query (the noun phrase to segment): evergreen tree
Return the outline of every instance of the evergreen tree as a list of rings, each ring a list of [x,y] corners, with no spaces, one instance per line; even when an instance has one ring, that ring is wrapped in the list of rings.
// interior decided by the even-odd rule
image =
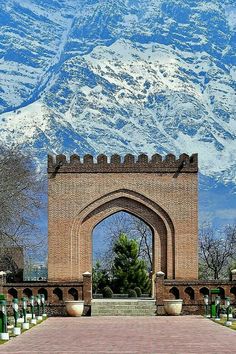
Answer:
[[[136,240],[129,240],[125,233],[120,235],[113,248],[115,255],[112,271],[113,275],[113,291],[117,293],[127,293],[129,289],[134,289],[135,287],[139,287],[143,293],[149,293],[150,289],[150,282],[147,271],[147,267],[144,260],[138,258],[138,244]]]
[[[102,293],[103,289],[107,286],[111,284],[110,283],[108,272],[104,269],[102,267],[99,261],[98,260],[92,270],[93,288],[93,294]]]

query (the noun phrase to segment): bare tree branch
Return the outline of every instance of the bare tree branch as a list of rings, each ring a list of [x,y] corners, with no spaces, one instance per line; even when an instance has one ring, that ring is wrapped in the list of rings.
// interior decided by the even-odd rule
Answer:
[[[208,224],[204,224],[200,229],[199,242],[199,254],[201,265],[206,273],[202,276],[207,278],[212,276],[217,279],[227,276],[228,269],[230,265],[236,258],[236,225],[229,225],[225,226],[222,230],[215,230],[210,226]]]
[[[45,195],[45,181],[37,171],[33,158],[30,156],[25,156],[17,147],[11,148],[0,146],[0,253],[4,252],[4,250],[10,247],[20,247],[24,250],[29,250],[34,252],[42,243],[43,235],[41,235],[37,223],[39,212],[44,205]]]
[[[139,256],[146,261],[148,269],[152,271],[152,232],[150,228],[147,224],[137,217],[131,214],[124,212],[120,212],[112,215],[112,222],[110,217],[103,221],[103,226],[104,238],[106,245],[106,251],[102,253],[96,253],[95,258],[100,260],[102,266],[110,270],[113,260],[113,247],[115,243],[119,237],[122,233],[126,234],[130,239],[134,239],[138,242],[139,246]]]

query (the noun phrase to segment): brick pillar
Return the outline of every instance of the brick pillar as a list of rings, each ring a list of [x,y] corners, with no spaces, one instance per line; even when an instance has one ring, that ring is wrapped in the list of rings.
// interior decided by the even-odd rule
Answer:
[[[52,287],[48,287],[47,290],[48,294],[48,298],[47,302],[50,303],[54,302],[54,298],[53,289]]]
[[[23,296],[23,289],[19,288],[18,290],[17,288],[18,295],[18,299],[21,299]]]
[[[38,288],[32,287],[34,288],[31,288],[33,296],[37,296],[38,294],[38,292],[39,288]]]
[[[3,294],[4,292],[4,288],[3,288],[6,283],[6,273],[2,271],[0,273],[0,294]]]
[[[179,298],[185,300],[186,302],[186,298],[188,298],[186,295],[185,290],[184,292],[184,287],[183,286],[179,286],[178,288],[179,292]]]
[[[232,281],[236,281],[236,269],[235,269],[231,271],[231,275]]]
[[[92,274],[88,272],[84,272],[86,273],[83,273],[83,298],[85,305],[91,305],[92,295]]]
[[[156,273],[156,281],[155,279],[156,287],[156,301],[157,305],[163,305],[164,293],[164,278],[165,274],[162,272],[160,271]]]
[[[64,287],[61,289],[63,293],[63,300],[66,301],[71,300],[70,296],[68,292],[70,288],[68,287]]]
[[[165,295],[164,280],[164,278],[165,274],[161,271],[160,271],[156,273],[155,285],[156,291],[156,301],[157,311],[157,315],[161,315],[164,314],[163,300]]]

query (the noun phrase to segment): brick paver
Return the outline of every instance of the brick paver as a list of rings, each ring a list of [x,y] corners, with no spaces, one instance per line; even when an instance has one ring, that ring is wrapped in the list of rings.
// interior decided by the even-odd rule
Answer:
[[[128,353],[132,354],[143,353],[149,354],[153,353],[174,354],[180,354],[202,353],[207,354],[236,353],[236,332],[227,328],[221,326],[199,316],[186,316],[182,317],[93,317],[71,318],[49,318],[47,321],[5,344],[0,346],[0,353],[28,353],[32,354],[39,353],[81,353],[85,354],[98,353]]]

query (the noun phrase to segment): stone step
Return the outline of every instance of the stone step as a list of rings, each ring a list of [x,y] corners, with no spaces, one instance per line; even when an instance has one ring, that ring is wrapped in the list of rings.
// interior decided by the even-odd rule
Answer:
[[[156,313],[156,309],[155,300],[123,300],[107,299],[105,300],[97,299],[92,300],[91,312],[92,316],[149,316],[154,316]]]

